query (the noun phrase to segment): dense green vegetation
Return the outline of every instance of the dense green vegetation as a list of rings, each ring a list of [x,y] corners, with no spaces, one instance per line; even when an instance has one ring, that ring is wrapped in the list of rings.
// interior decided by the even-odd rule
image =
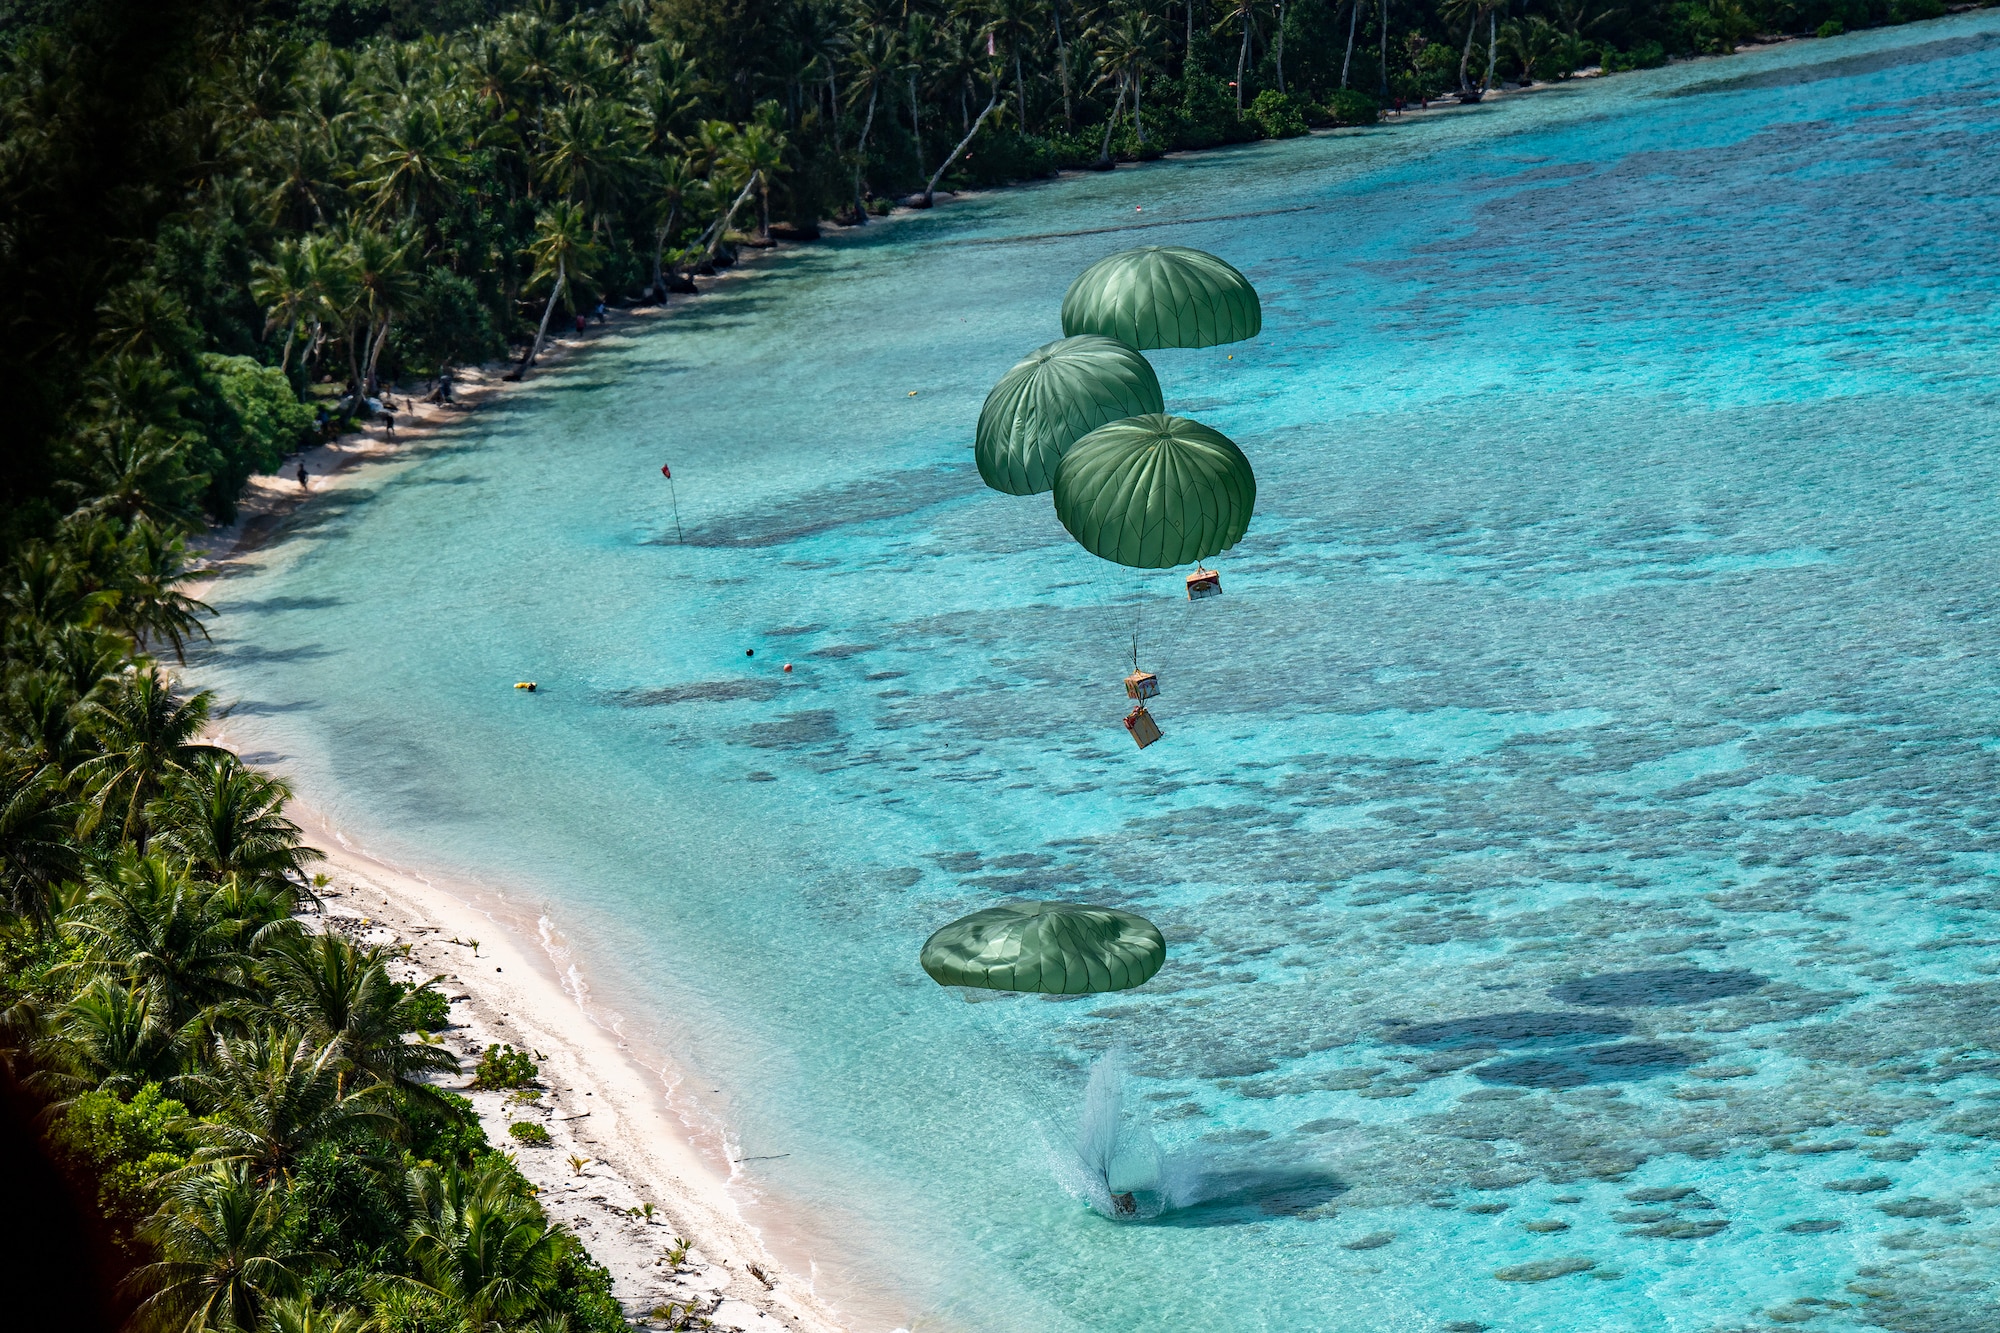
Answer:
[[[180,591],[181,539],[136,500],[99,496],[64,518],[52,540],[24,543],[0,586],[0,1058],[49,1104],[48,1138],[57,1157],[91,1193],[133,1268],[128,1292],[139,1327],[184,1330],[381,1330],[392,1333],[625,1328],[604,1275],[573,1237],[549,1223],[511,1159],[489,1149],[465,1099],[432,1086],[425,1076],[459,1072],[459,1061],[424,1035],[445,1023],[446,1001],[434,988],[395,982],[386,952],[306,929],[296,914],[311,896],[311,852],[283,811],[288,789],[200,739],[213,704],[208,694],[176,695],[153,657],[196,634],[200,606]],[[488,1081],[533,1079],[532,1061],[502,1051]]]
[[[863,221],[898,197],[1233,141],[1297,134],[1316,124],[1371,122],[1384,102],[1719,51],[1758,31],[1826,32],[1941,13],[1941,0],[1328,0],[65,0],[0,0],[0,278],[13,312],[0,337],[19,386],[11,404],[17,455],[0,475],[0,553],[53,527],[80,498],[115,494],[167,526],[229,516],[246,476],[275,465],[314,423],[285,396],[364,414],[376,386],[538,344],[555,318],[676,288],[784,224],[808,230],[827,217]]]

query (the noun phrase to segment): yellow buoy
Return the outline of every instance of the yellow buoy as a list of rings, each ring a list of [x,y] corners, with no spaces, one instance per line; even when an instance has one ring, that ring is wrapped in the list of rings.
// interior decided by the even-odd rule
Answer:
[[[517,682],[514,687],[517,690],[535,691],[538,687],[536,682],[527,681],[525,682]]]

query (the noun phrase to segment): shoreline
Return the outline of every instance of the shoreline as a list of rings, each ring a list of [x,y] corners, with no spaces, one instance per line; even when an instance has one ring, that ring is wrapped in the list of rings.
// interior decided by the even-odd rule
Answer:
[[[804,1276],[777,1261],[733,1194],[726,1131],[675,1095],[684,1078],[668,1063],[651,1064],[590,1008],[587,979],[569,982],[546,941],[558,933],[551,924],[499,896],[448,886],[359,848],[317,810],[297,801],[289,809],[310,843],[325,852],[321,911],[306,913],[323,928],[398,955],[391,973],[404,982],[436,978],[450,1002],[450,1025],[436,1035],[465,1064],[463,1079],[439,1084],[471,1099],[490,1143],[514,1158],[552,1220],[570,1230],[611,1274],[614,1292],[629,1319],[643,1320],[657,1307],[670,1305],[742,1333],[841,1333],[847,1326]],[[531,1101],[466,1087],[480,1051],[500,1042],[535,1055],[541,1096]],[[551,1136],[546,1146],[512,1140],[507,1127],[518,1120],[539,1125]],[[688,1249],[678,1265],[667,1257],[682,1242]]]
[[[513,1157],[552,1220],[571,1231],[607,1270],[626,1317],[643,1322],[661,1305],[741,1333],[845,1333],[848,1325],[814,1289],[810,1260],[804,1275],[776,1259],[736,1198],[725,1125],[676,1100],[684,1074],[663,1057],[651,1065],[590,1009],[588,975],[572,965],[568,983],[546,943],[561,928],[508,904],[503,891],[475,885],[444,887],[419,870],[394,864],[356,845],[310,803],[294,799],[286,811],[323,857],[322,909],[303,914],[321,927],[389,950],[398,981],[437,978],[451,1003],[451,1026],[436,1034],[464,1063],[462,1079],[439,1084],[471,1099],[490,1144]],[[280,472],[251,477],[234,522],[212,528],[190,543],[189,594],[201,599],[242,560],[269,546],[308,505],[361,482],[371,465],[397,462],[463,422],[491,399],[522,384],[504,380],[514,361],[460,370],[452,406],[399,399],[395,439],[378,422],[288,457]],[[533,1103],[467,1087],[480,1051],[499,1042],[536,1054],[543,1095]],[[668,316],[687,297],[615,311],[609,324],[548,341],[536,367],[555,370],[606,333],[637,332],[627,322]],[[516,1120],[541,1125],[551,1136],[548,1145],[523,1145],[508,1134]],[[203,739],[234,751],[226,713],[213,722]],[[745,257],[709,282],[752,276],[762,266]],[[302,491],[291,473],[302,462],[313,485]],[[688,1248],[678,1266],[666,1256],[683,1241]],[[571,1156],[589,1161],[573,1171]]]

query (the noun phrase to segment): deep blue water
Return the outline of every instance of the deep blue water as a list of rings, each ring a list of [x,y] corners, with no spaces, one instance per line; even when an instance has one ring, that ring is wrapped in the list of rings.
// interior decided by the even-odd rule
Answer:
[[[824,1274],[873,1327],[980,1330],[1493,1330],[1992,1329],[2000,1271],[2000,671],[1993,654],[2000,581],[2000,14],[1988,13],[1543,91],[1440,119],[1223,152],[988,196],[793,253],[579,359],[319,508],[218,591],[217,649],[194,674],[240,704],[229,726],[366,844],[545,905],[628,1028],[698,1071],[764,1193],[803,1216]],[[1170,407],[1229,433],[1258,468],[1259,511],[1215,601],[1178,601],[1178,575],[1113,571],[1069,544],[1044,498],[985,492],[971,466],[971,426],[987,386],[1056,325],[1068,278],[1106,252],[1157,241],[1216,250],[1264,293],[1265,334],[1231,348],[1154,354]],[[1170,962],[1148,986],[1116,997],[965,1003],[916,968],[918,945],[941,922],[1006,896],[1075,897],[1142,910],[1168,931]],[[1102,1219],[1062,1190],[1043,1139],[1073,1122],[1091,1062],[1122,1045],[1139,1120],[1173,1153],[1201,1148],[1214,1200],[1139,1226]],[[1140,754],[1118,726],[1135,625],[1167,738]],[[657,467],[673,462],[685,544]]]

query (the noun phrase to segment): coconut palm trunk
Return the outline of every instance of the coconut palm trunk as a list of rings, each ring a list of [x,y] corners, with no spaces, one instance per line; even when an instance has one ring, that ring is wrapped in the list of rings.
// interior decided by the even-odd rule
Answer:
[[[878,89],[871,87],[867,111],[857,147],[857,159],[854,181],[854,200],[857,217],[857,225],[865,225],[867,221],[867,211],[863,195],[863,179],[866,163],[867,144],[878,99]]]
[[[351,326],[347,340],[350,364],[350,390],[356,408],[362,407],[365,396],[360,357],[360,345],[365,339],[365,334],[358,328]]]
[[[1344,90],[1348,87],[1348,81],[1358,22],[1358,15],[1360,0],[1350,0],[1350,24],[1339,87]]]
[[[663,254],[665,240],[672,232],[678,218],[678,204],[671,206],[667,221],[656,231],[656,242],[653,266],[653,290],[663,300],[665,293],[663,270]]]
[[[1060,11],[1060,0],[1053,0],[1051,11],[1053,16],[1058,58],[1059,77],[1063,99],[1065,124],[1074,129],[1074,120],[1071,87],[1067,62],[1067,48],[1062,29]]]
[[[385,316],[378,333],[373,341],[368,360],[366,375],[366,383],[370,394],[379,392],[378,363],[388,337],[393,320],[391,316]]]
[[[1022,59],[1019,42],[1015,41],[1014,60],[1016,68],[1016,84],[1021,131],[1025,132],[1028,123],[1025,102],[1025,83],[1022,65]]]
[[[1117,120],[1121,114],[1126,91],[1125,78],[1121,74],[1119,82],[1118,96],[1104,135],[1099,164],[1106,167],[1112,163],[1110,147]]]
[[[1470,20],[1459,67],[1460,89],[1462,93],[1471,91],[1468,73],[1469,65],[1479,12],[1475,9]]]
[[[1387,0],[1380,0],[1379,16],[1380,20],[1379,47],[1380,73],[1380,96],[1386,103],[1389,93],[1389,82],[1387,76],[1386,58],[1387,40]]]
[[[1276,9],[1276,23],[1273,50],[1276,78],[1278,91],[1283,95],[1286,91],[1283,64],[1285,7],[1284,0],[1277,0]]]
[[[1237,70],[1237,78],[1235,82],[1237,107],[1239,114],[1243,111],[1245,96],[1244,86],[1251,41],[1251,0],[1240,0],[1241,4],[1242,33]]]
[[[762,179],[762,172],[753,172],[743,188],[727,210],[717,219],[710,234],[706,254],[707,261],[712,264],[717,255],[725,233]]]
[[[920,179],[925,175],[923,164],[923,150],[919,112],[920,106],[917,89],[917,75],[914,67],[909,74],[909,93],[912,122],[914,155]]]
[[[973,122],[964,137],[930,178],[924,191],[926,207],[931,203],[938,182],[970,144],[985,120],[997,106],[1000,95],[1000,88],[996,79],[995,87],[987,105]]]
[[[537,334],[530,350],[512,376],[516,380],[523,378],[527,369],[533,364],[544,344],[547,329],[557,302],[563,294],[567,280],[565,262],[558,258],[556,281],[540,321]]]
[[[1497,13],[1489,9],[1489,38],[1488,61],[1485,78],[1482,84],[1482,92],[1490,89],[1493,82],[1497,57]]]

